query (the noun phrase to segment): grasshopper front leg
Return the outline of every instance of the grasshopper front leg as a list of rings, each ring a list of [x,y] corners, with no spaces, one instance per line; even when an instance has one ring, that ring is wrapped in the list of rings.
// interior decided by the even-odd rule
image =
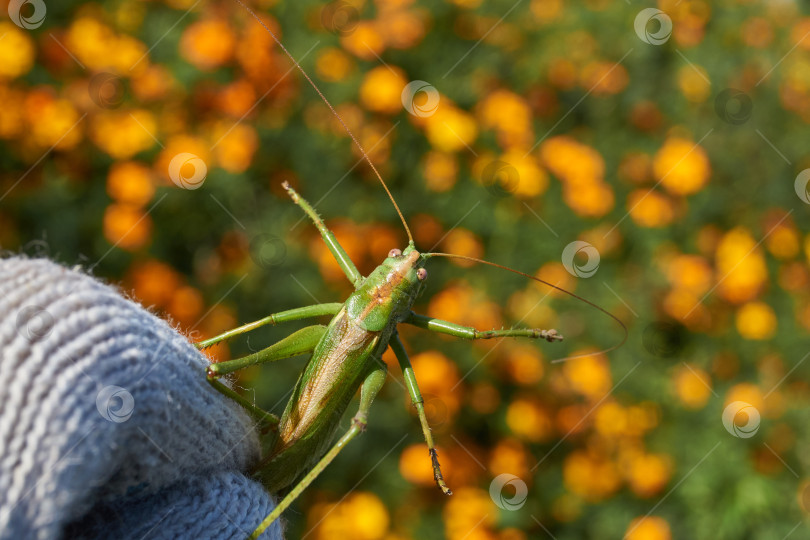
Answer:
[[[434,479],[441,490],[447,495],[452,495],[452,491],[448,487],[443,477],[438,459],[438,455],[434,443],[425,412],[423,399],[416,380],[415,374],[406,351],[398,335],[394,334],[389,343],[397,358],[403,373],[404,380],[413,404],[416,408],[418,417],[420,421],[432,464],[434,475]]]
[[[549,342],[562,341],[563,337],[553,329],[547,330],[531,328],[518,328],[482,331],[475,328],[430,317],[411,312],[403,322],[424,329],[466,339],[489,339],[507,337],[523,337],[544,339]]]
[[[274,430],[278,425],[279,421],[278,417],[261,409],[227,386],[216,379],[243,368],[258,364],[274,361],[312,352],[327,328],[322,325],[314,325],[297,331],[272,345],[256,353],[232,360],[209,365],[207,372],[207,378],[210,384],[217,390],[241,405],[264,426],[269,426]]]

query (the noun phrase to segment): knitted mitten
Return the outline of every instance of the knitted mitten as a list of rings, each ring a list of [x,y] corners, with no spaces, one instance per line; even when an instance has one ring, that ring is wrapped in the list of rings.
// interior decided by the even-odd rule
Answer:
[[[271,496],[244,474],[259,457],[259,443],[252,422],[242,409],[210,387],[205,378],[206,359],[184,338],[163,321],[92,277],[45,260],[0,259],[0,440],[0,539],[105,538],[245,538],[275,506]],[[281,539],[281,528],[278,521],[261,538]]]

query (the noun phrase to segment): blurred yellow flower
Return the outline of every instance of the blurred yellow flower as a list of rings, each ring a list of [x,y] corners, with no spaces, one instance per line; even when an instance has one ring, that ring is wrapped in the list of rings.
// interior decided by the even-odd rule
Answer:
[[[761,340],[770,339],[774,335],[777,325],[777,321],[776,316],[773,310],[769,305],[762,302],[748,302],[738,309],[735,320],[737,330],[743,338],[753,340]]]
[[[635,518],[629,525],[625,536],[625,540],[672,540],[669,524],[664,519],[656,516],[647,516],[645,517]]]
[[[499,145],[504,149],[514,149],[513,154],[522,158],[526,151],[534,143],[534,132],[532,126],[532,111],[525,99],[520,95],[505,89],[497,89],[485,97],[479,104],[477,108],[477,114],[483,128],[496,130]]]
[[[402,92],[408,82],[403,71],[399,67],[381,66],[373,69],[366,74],[360,87],[360,101],[367,110],[389,114],[394,114],[402,110]]]
[[[433,296],[428,307],[428,314],[432,317],[448,320],[460,324],[472,326],[481,330],[488,330],[502,326],[500,305],[488,299],[484,293],[471,287],[468,283],[461,281],[449,285],[442,291]]]
[[[255,129],[249,125],[241,123],[234,125],[229,121],[218,124],[214,129],[213,136],[216,141],[216,145],[213,149],[214,157],[218,165],[227,171],[234,173],[244,172],[251,164],[254,154],[258,148],[259,142]]]
[[[548,24],[560,18],[563,10],[563,0],[532,0],[530,6],[530,10],[540,24]]]
[[[627,479],[629,485],[633,492],[640,497],[651,497],[661,492],[670,480],[672,469],[672,462],[670,457],[662,454],[640,454],[632,459],[631,458]]]
[[[682,404],[686,407],[692,409],[699,409],[703,407],[710,397],[712,391],[711,386],[711,378],[704,370],[697,366],[685,364],[676,369],[673,375],[673,381],[675,393]]]
[[[197,323],[202,313],[205,306],[202,294],[196,289],[190,286],[184,286],[175,290],[166,309],[169,315],[185,327],[189,327]]]
[[[568,185],[563,188],[563,197],[567,205],[580,216],[593,218],[605,216],[614,206],[614,194],[610,186],[602,181],[590,184]]]
[[[666,270],[667,279],[673,287],[687,291],[695,295],[701,295],[710,289],[712,282],[712,268],[706,259],[698,255],[681,254],[673,258],[668,264]]]
[[[340,49],[333,47],[328,47],[321,51],[318,55],[315,66],[316,71],[321,78],[330,82],[335,82],[343,80],[355,69],[356,65],[353,59]]]
[[[590,354],[590,355],[570,359],[563,364],[563,373],[573,390],[592,400],[600,399],[609,391],[612,385],[612,378],[607,360],[602,354]],[[576,351],[574,355],[587,353],[590,351]]]
[[[513,438],[508,438],[499,441],[492,449],[489,462],[489,471],[494,476],[505,473],[512,474],[521,478],[525,478],[527,482],[531,480],[531,473],[529,469],[529,461],[532,460],[532,455],[523,443],[517,439]]]
[[[425,180],[428,188],[433,191],[440,193],[448,191],[455,185],[458,173],[458,161],[455,154],[435,151],[434,150],[426,152],[423,163]]]
[[[417,45],[423,38],[426,32],[425,18],[427,19],[427,10],[419,9],[399,9],[400,5],[389,9],[380,9],[377,21],[377,26],[380,32],[384,37],[388,46],[398,49],[406,49]],[[381,7],[387,5],[382,3],[377,4]]]
[[[702,189],[709,179],[711,172],[709,160],[703,148],[689,140],[678,137],[670,137],[654,156],[653,171],[656,179],[671,193],[675,195],[690,195]]]
[[[744,382],[735,385],[727,391],[724,401],[724,407],[734,402],[739,401],[747,403],[756,408],[758,412],[763,413],[765,408],[765,400],[763,392],[756,384]]]
[[[424,119],[426,136],[431,145],[438,150],[446,152],[454,152],[468,148],[475,142],[478,134],[478,129],[474,118],[468,113],[451,105],[444,105],[440,104],[437,111],[432,115]]]
[[[112,204],[107,207],[104,215],[103,226],[105,238],[112,244],[122,249],[133,251],[140,249],[150,240],[152,225],[151,218],[146,214],[139,207],[125,204]]]
[[[572,492],[591,502],[597,502],[611,495],[620,487],[621,479],[618,468],[615,463],[611,461],[604,456],[593,454],[583,450],[575,450],[566,456],[563,466],[563,479],[566,487]]]
[[[22,132],[25,124],[25,120],[24,109],[19,106],[5,106],[0,108],[0,138],[6,139],[10,139],[15,137]],[[17,103],[18,104],[24,103],[25,97],[24,92],[15,88],[0,83],[0,103],[11,104]]]
[[[137,110],[129,111],[117,109],[101,111],[92,118],[89,131],[90,138],[98,147],[115,159],[127,159],[144,150],[151,148],[156,143],[154,138],[157,128],[156,121],[151,112],[144,110]]]
[[[0,36],[4,36],[0,41],[0,78],[15,78],[27,73],[33,65],[35,54],[34,43],[28,32],[7,21],[2,21],[0,25]],[[4,108],[10,104],[4,101]]]
[[[385,50],[386,44],[385,37],[382,35],[377,26],[373,21],[359,21],[352,32],[340,38],[342,46],[349,52],[359,58],[366,60],[373,60]]]
[[[399,465],[400,474],[410,483],[422,486],[431,486],[435,485],[434,475],[431,460],[426,443],[408,445],[400,454]],[[452,463],[445,459],[442,463],[442,470],[446,478],[450,476],[452,468]],[[444,453],[441,449],[436,449],[440,456]]]
[[[230,27],[224,20],[214,19],[196,21],[184,29],[180,42],[180,50],[182,57],[198,68],[204,70],[209,70],[227,63],[233,56],[236,43],[234,34]]]
[[[483,246],[480,239],[472,232],[458,226],[450,231],[441,243],[442,249],[449,253],[476,258],[481,258],[483,255]],[[466,267],[472,266],[475,263],[468,261],[450,259],[455,263],[461,266]]]
[[[790,259],[796,256],[800,250],[800,240],[798,232],[793,224],[786,220],[778,225],[767,228],[771,232],[765,241],[766,248],[776,257],[780,259]]]
[[[681,91],[689,102],[702,103],[711,95],[711,85],[706,70],[701,67],[691,64],[682,66],[678,71],[678,84]]]
[[[123,34],[118,34],[108,26],[93,17],[83,16],[74,20],[68,29],[65,37],[66,41],[66,46],[79,60],[91,70],[100,71],[107,71],[111,70],[123,74],[139,74],[148,67],[148,60],[141,61],[147,53],[147,48],[143,43],[131,36]]]
[[[131,80],[131,86],[133,93],[138,100],[145,101],[152,101],[159,100],[165,97],[170,90],[175,86],[176,82],[170,70],[163,66],[153,64],[148,66],[143,70],[137,73]]]
[[[35,144],[40,147],[47,148],[53,147],[62,150],[72,149],[81,141],[83,133],[80,115],[72,103],[65,99],[55,98],[49,89],[43,88],[31,90],[26,97],[23,106],[30,136]]]
[[[675,214],[672,201],[665,195],[653,189],[640,189],[632,191],[628,196],[627,205],[631,218],[640,226],[652,228],[664,227],[672,223]]]
[[[481,489],[469,487],[463,487],[454,491],[453,496],[448,499],[445,505],[443,513],[446,537],[450,540],[460,540],[466,536],[472,538],[471,532],[476,530],[478,534],[488,533],[497,521],[498,510],[487,491]],[[485,535],[483,538],[495,538]]]
[[[529,397],[516,399],[509,404],[506,415],[506,423],[514,434],[524,439],[534,443],[540,442],[548,439],[552,432],[552,423],[546,408],[537,400]]]
[[[386,507],[375,494],[369,492],[355,491],[339,502],[334,504],[320,504],[315,506],[309,516],[310,521],[315,525],[315,538],[329,540],[336,538],[350,538],[360,540],[382,540],[388,531],[390,519]]]
[[[731,303],[739,304],[756,298],[768,279],[768,273],[765,261],[757,242],[746,228],[736,227],[723,236],[716,250],[716,261],[717,275],[722,279],[717,288],[717,293]]]
[[[137,207],[142,207],[152,199],[155,191],[155,187],[151,171],[144,163],[128,161],[126,162],[117,162],[110,168],[107,179],[107,192],[112,198],[121,203],[127,203]]]
[[[515,169],[517,182],[513,186],[509,185],[502,186],[519,197],[528,198],[534,197],[541,194],[546,191],[549,181],[547,173],[540,166],[532,155],[526,156],[524,152],[520,150],[509,150],[500,157],[502,161]]]
[[[210,148],[212,146],[199,137],[183,134],[172,136],[166,143],[154,163],[154,169],[160,178],[164,179],[166,184],[172,186],[176,185],[169,175],[169,167],[173,159],[178,155],[184,153],[189,153],[195,155],[206,164],[206,168],[210,168],[211,163]],[[180,174],[188,174],[182,168]],[[190,174],[195,174],[192,170]]]
[[[510,377],[516,384],[529,386],[537,384],[542,379],[544,370],[542,359],[542,354],[536,346],[521,344],[513,344],[508,347],[505,357],[505,368]]]
[[[582,87],[590,91],[595,95],[611,95],[619,93],[624,90],[629,81],[628,73],[625,67],[618,63],[612,62],[597,61],[586,64],[582,70],[580,75],[580,79]]]
[[[149,259],[144,261],[135,263],[131,268],[127,280],[135,297],[145,306],[161,308],[167,304],[180,284],[180,278],[176,271],[164,263],[153,259]]]
[[[237,79],[221,89],[217,99],[219,109],[227,114],[236,118],[242,119],[245,115],[249,114],[256,104],[257,99],[255,89],[251,83],[245,79]]]
[[[458,384],[460,379],[457,365],[439,351],[430,350],[412,356],[411,361],[421,392],[426,401],[431,397],[439,399],[449,417],[444,421],[449,421],[458,411],[461,405],[462,386]],[[409,401],[408,409],[415,413]]]

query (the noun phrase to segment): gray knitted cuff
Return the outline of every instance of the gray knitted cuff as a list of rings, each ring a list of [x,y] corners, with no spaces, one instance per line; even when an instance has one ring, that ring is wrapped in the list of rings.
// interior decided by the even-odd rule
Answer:
[[[239,406],[220,395],[205,380],[206,359],[182,336],[161,320],[92,277],[45,260],[0,259],[0,372],[5,380],[0,387],[0,539],[80,537],[93,538],[179,538],[239,538],[247,535],[273,508],[273,501],[260,485],[243,474],[259,456],[259,444],[251,420]],[[278,522],[262,538],[282,538]]]

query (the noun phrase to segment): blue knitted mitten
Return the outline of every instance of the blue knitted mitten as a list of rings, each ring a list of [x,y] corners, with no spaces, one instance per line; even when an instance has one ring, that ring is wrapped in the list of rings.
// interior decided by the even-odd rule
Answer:
[[[76,270],[70,270],[49,261],[18,258],[0,259],[0,513],[0,539],[107,538],[245,538],[275,506],[270,494],[244,474],[259,457],[259,443],[252,421],[241,408],[212,389],[205,379],[206,360],[180,333],[112,288]],[[281,526],[277,521],[261,538],[282,539]]]

